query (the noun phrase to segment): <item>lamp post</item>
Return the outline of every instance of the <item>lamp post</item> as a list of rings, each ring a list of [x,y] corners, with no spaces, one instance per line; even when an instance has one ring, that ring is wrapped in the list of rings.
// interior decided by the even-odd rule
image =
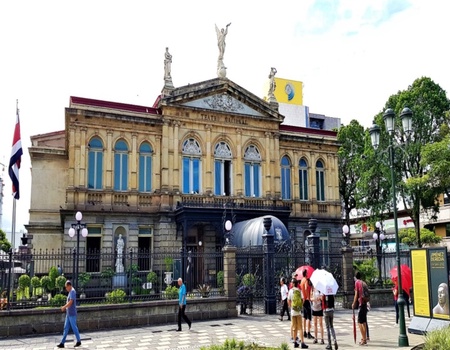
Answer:
[[[346,223],[342,228],[342,235],[343,233],[344,241],[342,243],[343,247],[350,247],[350,229],[348,225]]]
[[[384,112],[383,117],[387,131],[389,135],[389,154],[391,175],[394,225],[396,249],[397,274],[398,284],[398,290],[402,291],[401,268],[400,260],[399,237],[398,233],[397,210],[396,185],[396,179],[394,165],[395,155],[394,142],[395,120],[395,112],[389,108]],[[405,317],[404,312],[405,300],[401,292],[398,295],[399,317],[399,333],[398,346],[410,346],[406,332]],[[412,130],[412,111],[406,107],[401,112],[400,116],[404,133],[409,136]],[[378,149],[380,137],[380,127],[374,123],[373,124],[369,131],[372,144],[375,150]]]
[[[79,254],[80,236],[80,232],[83,237],[87,237],[88,233],[88,229],[86,228],[86,224],[82,224],[81,222],[82,218],[82,214],[79,210],[75,216],[75,218],[77,222],[76,224],[71,224],[71,227],[68,232],[69,236],[72,238],[77,234],[76,262],[74,280],[75,290],[78,291],[78,286],[79,264]]]
[[[382,273],[382,268],[381,263],[382,255],[381,257],[382,251],[382,242],[385,238],[385,235],[383,230],[382,229],[382,225],[381,223],[377,221],[375,225],[375,229],[372,237],[374,238],[376,249],[377,259],[379,274],[379,281],[381,285],[383,284]]]

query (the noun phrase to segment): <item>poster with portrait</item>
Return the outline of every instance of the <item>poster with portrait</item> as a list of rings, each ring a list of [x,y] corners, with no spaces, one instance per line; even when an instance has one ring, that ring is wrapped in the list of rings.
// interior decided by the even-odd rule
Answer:
[[[427,249],[411,249],[411,259],[413,283],[414,299],[414,316],[427,317],[427,318],[431,317],[431,311],[429,287],[428,258]]]
[[[446,248],[429,248],[428,251],[429,279],[430,280],[429,289],[432,310],[431,311],[433,318],[438,318],[448,320],[450,320],[450,311],[449,288],[449,279],[447,261],[447,252]]]

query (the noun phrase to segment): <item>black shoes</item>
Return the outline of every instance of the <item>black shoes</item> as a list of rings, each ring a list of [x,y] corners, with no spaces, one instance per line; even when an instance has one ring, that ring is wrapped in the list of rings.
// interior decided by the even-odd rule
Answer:
[[[177,329],[176,332],[181,332],[183,330],[181,329]]]
[[[310,347],[304,343],[302,343],[301,346],[302,349],[306,349]]]
[[[74,347],[78,347],[81,346],[81,342],[77,342],[74,346]]]
[[[304,333],[304,338],[307,338],[308,334],[305,330]]]
[[[57,345],[57,348],[64,348],[65,347],[63,343],[61,343]]]
[[[190,323],[189,326],[189,330],[191,330],[191,327],[192,323]]]
[[[308,332],[307,334],[307,338],[310,339],[315,339],[314,336],[310,335],[312,334]]]

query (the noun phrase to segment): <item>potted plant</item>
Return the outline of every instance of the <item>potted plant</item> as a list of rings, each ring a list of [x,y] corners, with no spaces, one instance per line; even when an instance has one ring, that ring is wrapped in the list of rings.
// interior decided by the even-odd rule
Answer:
[[[51,292],[52,291],[55,289],[56,289],[56,279],[59,275],[59,272],[56,266],[52,266],[49,270],[48,276],[49,276],[51,282],[48,288]]]
[[[48,300],[48,296],[49,290],[51,283],[50,277],[46,275],[44,276],[42,276],[40,280],[41,286],[43,290],[43,300]]]
[[[200,293],[201,297],[201,298],[205,298],[209,297],[210,291],[211,289],[209,285],[205,284],[199,284],[197,288],[197,291]]]
[[[31,278],[31,285],[33,289],[33,295],[32,299],[37,300],[37,288],[40,288],[41,286],[41,282],[39,278],[40,277],[35,276]]]
[[[80,287],[80,293],[81,291],[80,298],[81,299],[87,298],[86,297],[86,293],[85,295],[84,289],[90,280],[91,276],[90,274],[86,272],[83,272],[79,274],[78,279],[78,283]]]
[[[26,299],[26,289],[30,287],[31,285],[31,280],[29,276],[25,274],[23,275],[21,275],[18,280],[19,290],[22,294],[22,298],[23,300]]]
[[[154,292],[156,286],[157,280],[157,276],[156,272],[152,271],[150,271],[147,275],[147,282],[151,285],[147,286]]]
[[[172,281],[172,277],[173,271],[172,272],[173,267],[173,263],[174,261],[172,257],[168,256],[167,255],[164,259],[165,269],[165,276],[164,281],[167,285],[171,285]]]

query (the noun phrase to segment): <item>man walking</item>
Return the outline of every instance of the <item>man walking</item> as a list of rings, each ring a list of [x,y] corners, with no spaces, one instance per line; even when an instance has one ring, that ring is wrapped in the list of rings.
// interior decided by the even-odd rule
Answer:
[[[187,316],[185,315],[186,303],[186,288],[182,280],[182,278],[178,278],[178,285],[180,286],[179,291],[179,301],[178,322],[178,328],[177,330],[178,332],[182,330],[181,325],[181,319],[183,318],[186,323],[188,324],[190,330],[191,328],[191,322]]]
[[[364,300],[363,295],[363,283],[364,283],[361,279],[361,275],[359,271],[356,273],[355,290],[354,300],[351,308],[355,309],[359,304],[358,319],[358,324],[360,329],[361,335],[361,340],[358,345],[367,345],[367,330],[366,326],[367,320],[367,301]]]
[[[65,286],[68,293],[67,301],[65,305],[60,308],[62,312],[66,311],[66,315],[63,334],[60,344],[57,345],[58,348],[63,348],[70,328],[71,328],[75,336],[77,341],[74,347],[78,347],[81,346],[81,341],[80,336],[77,325],[76,295],[76,292],[72,285],[70,281],[66,281]]]
[[[290,315],[289,310],[287,296],[288,298],[288,289],[286,284],[284,278],[281,278],[280,281],[280,288],[281,296],[282,308],[280,316],[280,321],[283,321],[284,314],[285,312],[287,313],[288,321],[290,321]]]

